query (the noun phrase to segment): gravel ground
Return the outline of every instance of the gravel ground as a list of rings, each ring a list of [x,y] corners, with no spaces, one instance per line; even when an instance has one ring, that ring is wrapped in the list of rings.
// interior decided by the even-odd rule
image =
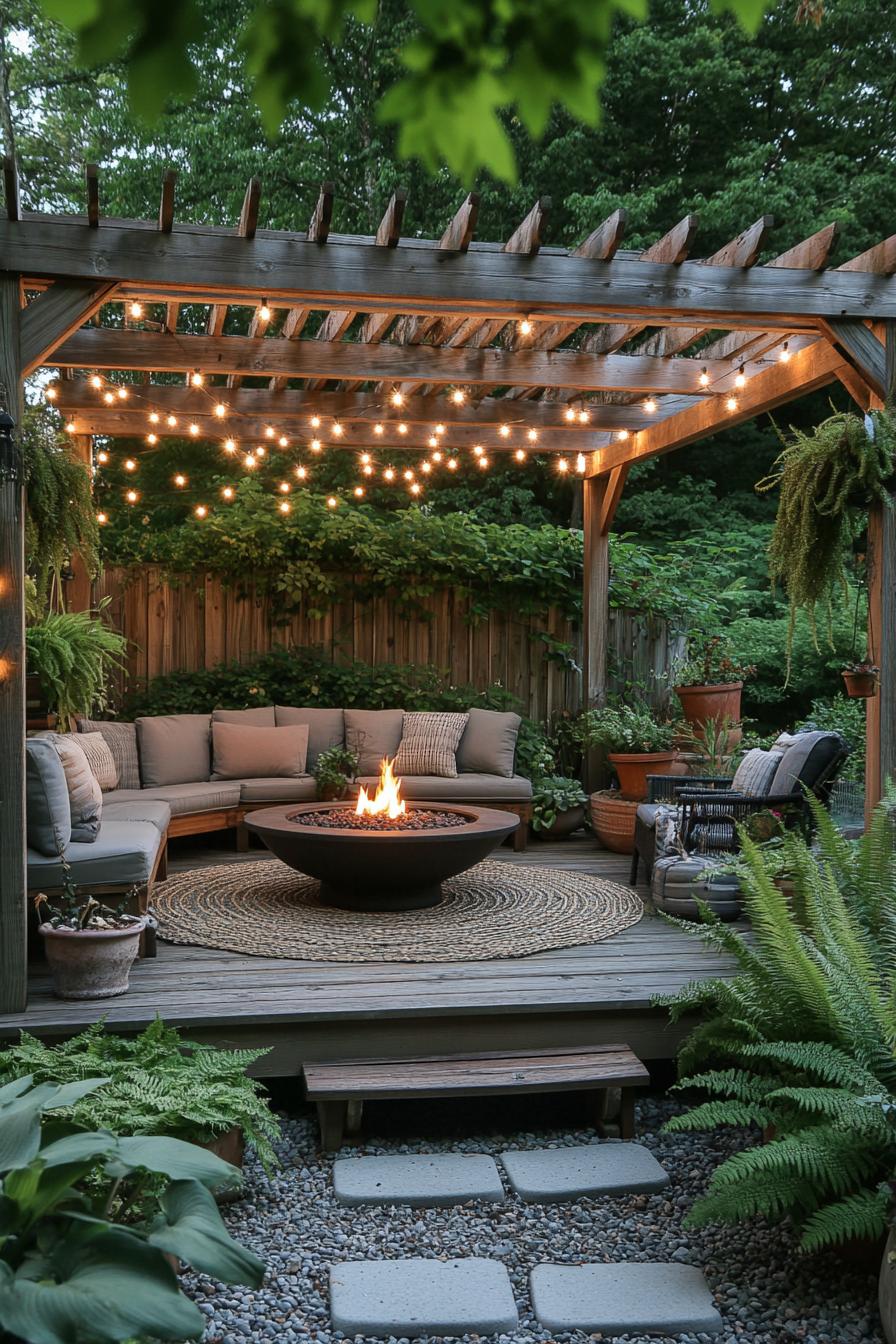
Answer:
[[[343,1209],[332,1198],[332,1159],[316,1153],[317,1123],[304,1111],[284,1121],[280,1155],[283,1166],[270,1182],[252,1159],[248,1160],[246,1198],[230,1206],[225,1215],[232,1233],[266,1261],[268,1272],[263,1289],[223,1288],[198,1275],[184,1284],[208,1318],[206,1340],[229,1344],[270,1339],[327,1344],[343,1337],[329,1328],[327,1275],[331,1264],[352,1259],[485,1256],[504,1262],[511,1276],[521,1314],[520,1330],[499,1337],[499,1344],[534,1344],[550,1340],[578,1344],[603,1337],[574,1334],[553,1336],[533,1319],[528,1299],[527,1272],[540,1262],[673,1260],[702,1267],[725,1323],[720,1344],[882,1344],[876,1309],[876,1276],[872,1271],[843,1265],[835,1253],[809,1258],[800,1256],[788,1231],[756,1222],[748,1226],[682,1229],[682,1218],[720,1160],[749,1141],[742,1131],[663,1136],[658,1130],[675,1108],[666,1100],[646,1099],[638,1107],[637,1135],[670,1173],[671,1185],[664,1193],[553,1206],[525,1205],[511,1197],[504,1206],[471,1204],[458,1208],[419,1210],[405,1208]],[[343,1155],[406,1152],[473,1151],[497,1154],[502,1150],[593,1142],[593,1130],[545,1127],[529,1133],[500,1133],[485,1123],[486,1138],[459,1138],[446,1131],[440,1115],[425,1129],[417,1115],[412,1133],[440,1133],[438,1140],[421,1143],[393,1131],[385,1138],[377,1113],[372,1113],[361,1145],[343,1150]],[[709,1344],[709,1335],[681,1335],[678,1344]],[[627,1336],[628,1344],[657,1344],[657,1337]],[[530,1123],[557,1122],[554,1116],[528,1116]]]

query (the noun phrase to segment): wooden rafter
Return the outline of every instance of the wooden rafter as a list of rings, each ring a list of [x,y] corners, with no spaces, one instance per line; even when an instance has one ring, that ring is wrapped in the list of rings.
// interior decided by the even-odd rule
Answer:
[[[58,346],[77,331],[108,299],[114,291],[116,283],[60,280],[33,299],[21,314],[19,358],[23,376],[27,376],[49,360]]]
[[[307,241],[322,245],[326,243],[329,236],[332,219],[335,190],[334,184],[330,182],[324,182],[321,187],[315,208],[307,230]]]
[[[237,236],[249,239],[254,237],[257,229],[261,184],[260,178],[254,177],[248,182],[237,228]],[[227,304],[212,304],[208,315],[206,331],[209,336],[219,336],[223,334],[227,313]]]
[[[865,383],[873,395],[880,397],[885,396],[886,378],[886,354],[884,346],[872,330],[858,319],[828,318],[821,326],[827,336],[842,352],[849,364]]]

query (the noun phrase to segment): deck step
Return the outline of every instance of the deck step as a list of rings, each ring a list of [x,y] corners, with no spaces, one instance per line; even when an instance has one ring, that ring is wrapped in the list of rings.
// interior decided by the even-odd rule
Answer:
[[[347,1336],[414,1338],[424,1335],[457,1336],[468,1334],[490,1335],[516,1329],[519,1317],[508,1272],[504,1265],[481,1257],[444,1261],[429,1259],[349,1262],[333,1266],[330,1272],[331,1319],[333,1329]]]
[[[632,1193],[649,1193],[661,1190],[669,1184],[669,1176],[650,1151],[638,1143],[606,1141],[588,1145],[535,1150],[504,1151],[499,1155],[514,1192],[526,1202],[547,1203],[567,1202],[581,1197],[614,1196]]]
[[[719,1333],[723,1320],[716,1309],[701,1269],[685,1265],[649,1262],[575,1265],[539,1265],[530,1272],[530,1287],[533,1310],[540,1324],[552,1332],[583,1331],[608,1337],[631,1334],[687,1335]]]
[[[404,1205],[414,1207],[435,1207],[462,1204],[472,1200],[501,1202],[506,1196],[496,1163],[489,1155],[448,1153],[431,1155],[394,1155],[339,1159],[334,1163],[333,1180],[336,1200],[343,1205]]]

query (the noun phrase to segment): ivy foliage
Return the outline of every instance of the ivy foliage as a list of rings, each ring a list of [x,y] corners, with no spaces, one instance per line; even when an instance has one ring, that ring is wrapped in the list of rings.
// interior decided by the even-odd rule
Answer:
[[[398,126],[397,149],[401,157],[418,159],[433,173],[443,166],[469,180],[480,167],[507,181],[515,181],[518,168],[506,121],[511,112],[533,137],[543,136],[555,104],[583,125],[596,126],[599,116],[598,94],[606,71],[608,49],[616,18],[646,19],[647,0],[454,0],[412,0],[392,7],[405,29],[396,54],[398,77],[379,100],[379,119]],[[131,108],[146,120],[157,123],[170,97],[193,98],[199,86],[198,65],[207,55],[205,6],[198,0],[60,0],[43,0],[44,13],[78,33],[78,61],[89,68],[124,59]],[[378,17],[378,0],[254,0],[244,6],[239,37],[243,62],[268,134],[275,135],[293,103],[320,112],[333,94],[321,56],[321,47],[340,48],[349,28],[371,29]],[[712,12],[732,11],[750,31],[757,27],[769,0],[709,0]]]
[[[61,575],[72,556],[77,554],[90,575],[95,576],[99,570],[98,531],[88,469],[77,460],[69,444],[58,431],[58,417],[44,408],[31,408],[26,413],[22,424],[21,440],[25,469],[27,511],[25,540],[27,568],[34,581],[36,602],[44,606],[52,594],[59,601],[62,595]]]

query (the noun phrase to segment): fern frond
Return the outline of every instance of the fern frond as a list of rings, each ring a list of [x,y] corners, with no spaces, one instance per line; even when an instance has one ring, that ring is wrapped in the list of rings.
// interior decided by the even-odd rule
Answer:
[[[801,1250],[811,1252],[861,1239],[872,1241],[884,1235],[888,1227],[890,1195],[886,1189],[863,1190],[848,1196],[844,1199],[824,1206],[810,1215],[805,1222],[800,1241]]]

